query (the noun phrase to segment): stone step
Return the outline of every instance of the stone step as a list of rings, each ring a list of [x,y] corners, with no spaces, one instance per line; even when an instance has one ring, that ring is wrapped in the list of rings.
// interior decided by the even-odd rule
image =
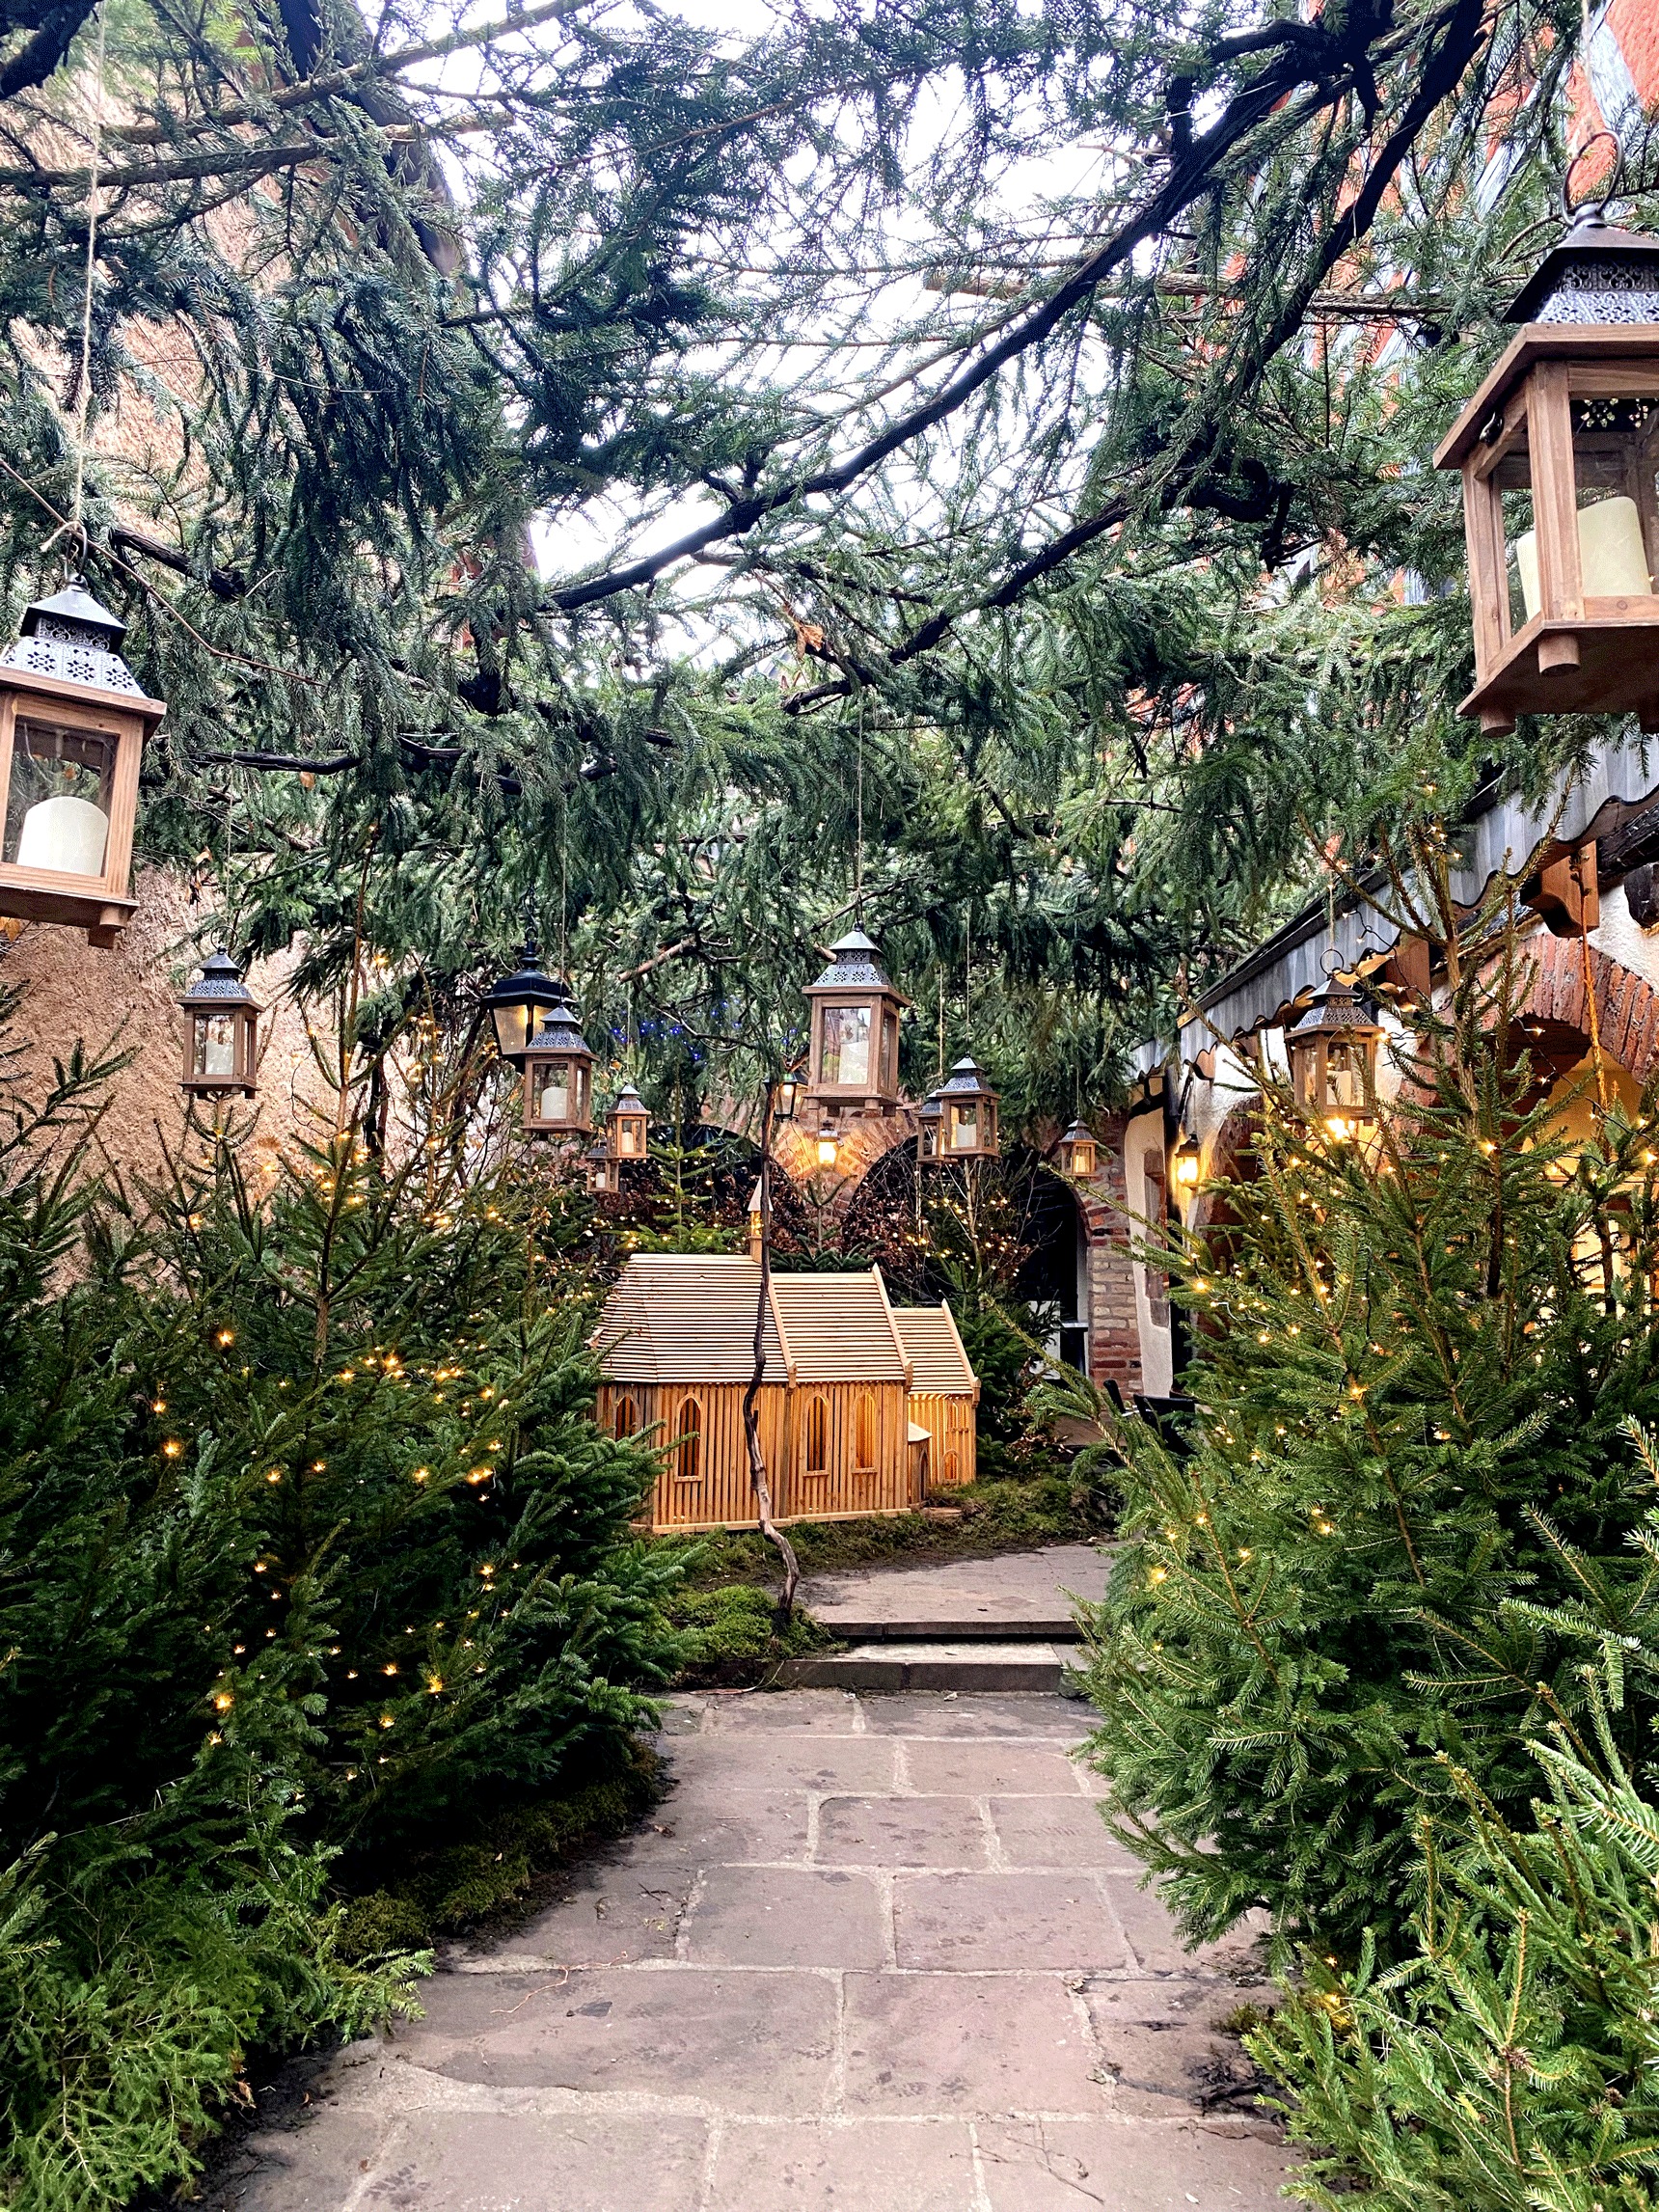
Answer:
[[[997,1618],[984,1613],[913,1613],[889,1619],[850,1606],[814,1606],[808,1598],[808,1608],[821,1625],[845,1642],[922,1644],[984,1641],[999,1644],[1027,1643],[1076,1643],[1080,1637],[1075,1616],[1056,1606],[1045,1613]]]
[[[784,1661],[776,1678],[780,1686],[877,1691],[1053,1691],[1061,1686],[1069,1655],[1052,1643],[1029,1641],[951,1641],[899,1642],[889,1638],[858,1644],[848,1650],[818,1653]]]

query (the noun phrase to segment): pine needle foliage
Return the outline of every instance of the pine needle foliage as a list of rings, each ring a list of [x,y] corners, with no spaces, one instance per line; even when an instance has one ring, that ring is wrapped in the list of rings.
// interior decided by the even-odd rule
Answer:
[[[407,2007],[426,1959],[403,1939],[364,1959],[341,1893],[374,1887],[463,1824],[534,1812],[631,1770],[634,1735],[681,1653],[662,1602],[679,1568],[630,1531],[655,1462],[595,1430],[582,1201],[521,1172],[510,1193],[470,1157],[451,1117],[381,1145],[357,1095],[255,1195],[232,1131],[179,1158],[172,1187],[144,1194],[93,1172],[98,1099],[111,1066],[76,1057],[37,1106],[16,1098],[0,1148],[0,2201],[25,2212],[84,2212],[185,2175],[254,2049],[356,2033]]]
[[[1124,1543],[1095,1627],[1089,1685],[1103,1717],[1094,1755],[1112,1785],[1113,1816],[1194,1937],[1214,1937],[1253,1909],[1267,1913],[1277,1940],[1349,1961],[1367,1940],[1393,1957],[1410,1896],[1417,1819],[1449,1800],[1446,1760],[1466,1772],[1504,1818],[1522,1815],[1534,1781],[1527,1737],[1553,1723],[1583,1753],[1591,1721],[1582,1663],[1593,1652],[1622,1685],[1615,1731],[1625,1758],[1645,1758],[1659,1689],[1640,1632],[1657,1595],[1651,1552],[1630,1544],[1642,1522],[1642,1467],[1622,1424],[1659,1406],[1651,1297],[1659,1252],[1651,1100],[1633,1114],[1611,1104],[1587,1140],[1567,1146],[1514,1011],[1525,978],[1525,950],[1509,924],[1448,945],[1455,987],[1443,1014],[1424,1014],[1401,1087],[1366,1143],[1338,1142],[1268,1075],[1246,1177],[1213,1193],[1224,1214],[1173,1261],[1175,1294],[1193,1316],[1196,1352],[1186,1383],[1198,1403],[1181,1448],[1133,1418],[1120,1429]]]

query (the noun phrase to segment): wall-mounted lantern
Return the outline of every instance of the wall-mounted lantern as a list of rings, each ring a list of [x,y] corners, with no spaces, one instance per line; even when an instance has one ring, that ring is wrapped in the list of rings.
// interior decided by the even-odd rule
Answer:
[[[1091,1180],[1097,1172],[1098,1157],[1097,1141],[1093,1133],[1080,1120],[1075,1120],[1061,1138],[1058,1150],[1061,1172],[1075,1180]]]
[[[833,1169],[837,1162],[839,1148],[839,1141],[832,1124],[826,1120],[821,1126],[815,1141],[815,1161],[819,1170],[828,1171]]]
[[[522,1055],[524,1097],[523,1127],[526,1133],[558,1134],[587,1133],[591,1131],[590,1095],[592,1055],[579,1028],[574,1009],[566,1002],[548,1009]]]
[[[942,1111],[942,1157],[947,1160],[995,1158],[998,1150],[997,1096],[984,1080],[981,1070],[969,1055],[958,1060],[939,1095]]]
[[[625,1160],[643,1160],[648,1154],[648,1112],[634,1084],[629,1080],[618,1094],[607,1116],[607,1122],[610,1152],[618,1161]]]
[[[891,985],[883,968],[878,946],[861,930],[852,930],[832,946],[830,966],[805,993],[811,1007],[807,1097],[812,1105],[833,1109],[889,1109],[898,1104],[898,1037],[901,1013],[911,1003]]]
[[[1188,1197],[1197,1188],[1201,1176],[1201,1149],[1195,1138],[1184,1137],[1174,1149],[1171,1164],[1174,1185],[1183,1198]]]
[[[1580,217],[1525,286],[1506,315],[1522,326],[1435,454],[1436,467],[1461,470],[1478,681],[1460,707],[1492,734],[1510,730],[1519,713],[1638,712],[1645,729],[1659,728],[1659,241],[1609,226],[1595,213]]]
[[[239,1092],[248,1097],[256,1095],[258,1071],[257,1028],[260,1008],[247,988],[239,966],[222,945],[204,962],[202,975],[179,1000],[183,1019],[183,1069],[180,1087],[190,1096],[217,1098]]]
[[[1373,1120],[1376,1051],[1384,1030],[1369,1015],[1351,987],[1333,978],[1315,996],[1303,1016],[1287,1031],[1286,1042],[1292,1084],[1298,1103],[1323,1122],[1328,1134],[1339,1141],[1353,1137],[1362,1126]]]
[[[495,981],[482,999],[490,1014],[501,1057],[515,1067],[523,1067],[524,1055],[541,1015],[569,1000],[566,988],[540,969],[534,937],[527,934],[517,970]]]
[[[128,887],[143,742],[165,713],[164,703],[146,696],[119,651],[126,626],[73,581],[59,592],[30,605],[22,617],[20,638],[0,656],[0,915],[85,928],[89,944],[113,945],[135,908]]]

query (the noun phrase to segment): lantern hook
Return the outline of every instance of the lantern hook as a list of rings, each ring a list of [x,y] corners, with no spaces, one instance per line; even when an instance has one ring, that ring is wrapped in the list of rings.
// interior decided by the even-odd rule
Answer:
[[[1607,207],[1617,196],[1623,164],[1623,146],[1614,131],[1604,127],[1593,132],[1568,160],[1562,178],[1561,201],[1564,217],[1569,225],[1581,221],[1603,222]],[[1575,205],[1571,198],[1571,179],[1578,165],[1597,143],[1608,142],[1614,150],[1614,158],[1606,191],[1598,198],[1589,198]]]

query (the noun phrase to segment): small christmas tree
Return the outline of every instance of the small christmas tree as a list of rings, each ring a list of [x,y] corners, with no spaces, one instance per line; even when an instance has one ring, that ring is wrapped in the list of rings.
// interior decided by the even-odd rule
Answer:
[[[1402,1940],[1419,1817],[1451,1797],[1446,1761],[1466,1772],[1502,1817],[1519,1816],[1537,1782],[1527,1737],[1553,1724],[1583,1750],[1585,1641],[1622,1634],[1647,1589],[1627,1546],[1641,1511],[1639,1468],[1622,1422],[1659,1407],[1652,1326],[1656,1242],[1651,1111],[1596,1106],[1596,1135],[1569,1152],[1515,1021],[1526,974],[1513,921],[1485,916],[1474,949],[1448,925],[1449,1002],[1421,1016],[1402,1088],[1359,1140],[1340,1141],[1286,1089],[1266,1087],[1247,1179],[1226,1188],[1228,1221],[1174,1260],[1176,1294],[1193,1314],[1198,1353],[1186,1381],[1198,1405],[1181,1450],[1135,1419],[1121,1427],[1124,1545],[1096,1623],[1090,1687],[1103,1717],[1094,1755],[1112,1785],[1115,1823],[1155,1871],[1191,1935],[1210,1938],[1261,1907],[1278,1934],[1335,1958]],[[1633,1659],[1617,1729],[1625,1756],[1645,1759],[1659,1687],[1646,1661]]]

